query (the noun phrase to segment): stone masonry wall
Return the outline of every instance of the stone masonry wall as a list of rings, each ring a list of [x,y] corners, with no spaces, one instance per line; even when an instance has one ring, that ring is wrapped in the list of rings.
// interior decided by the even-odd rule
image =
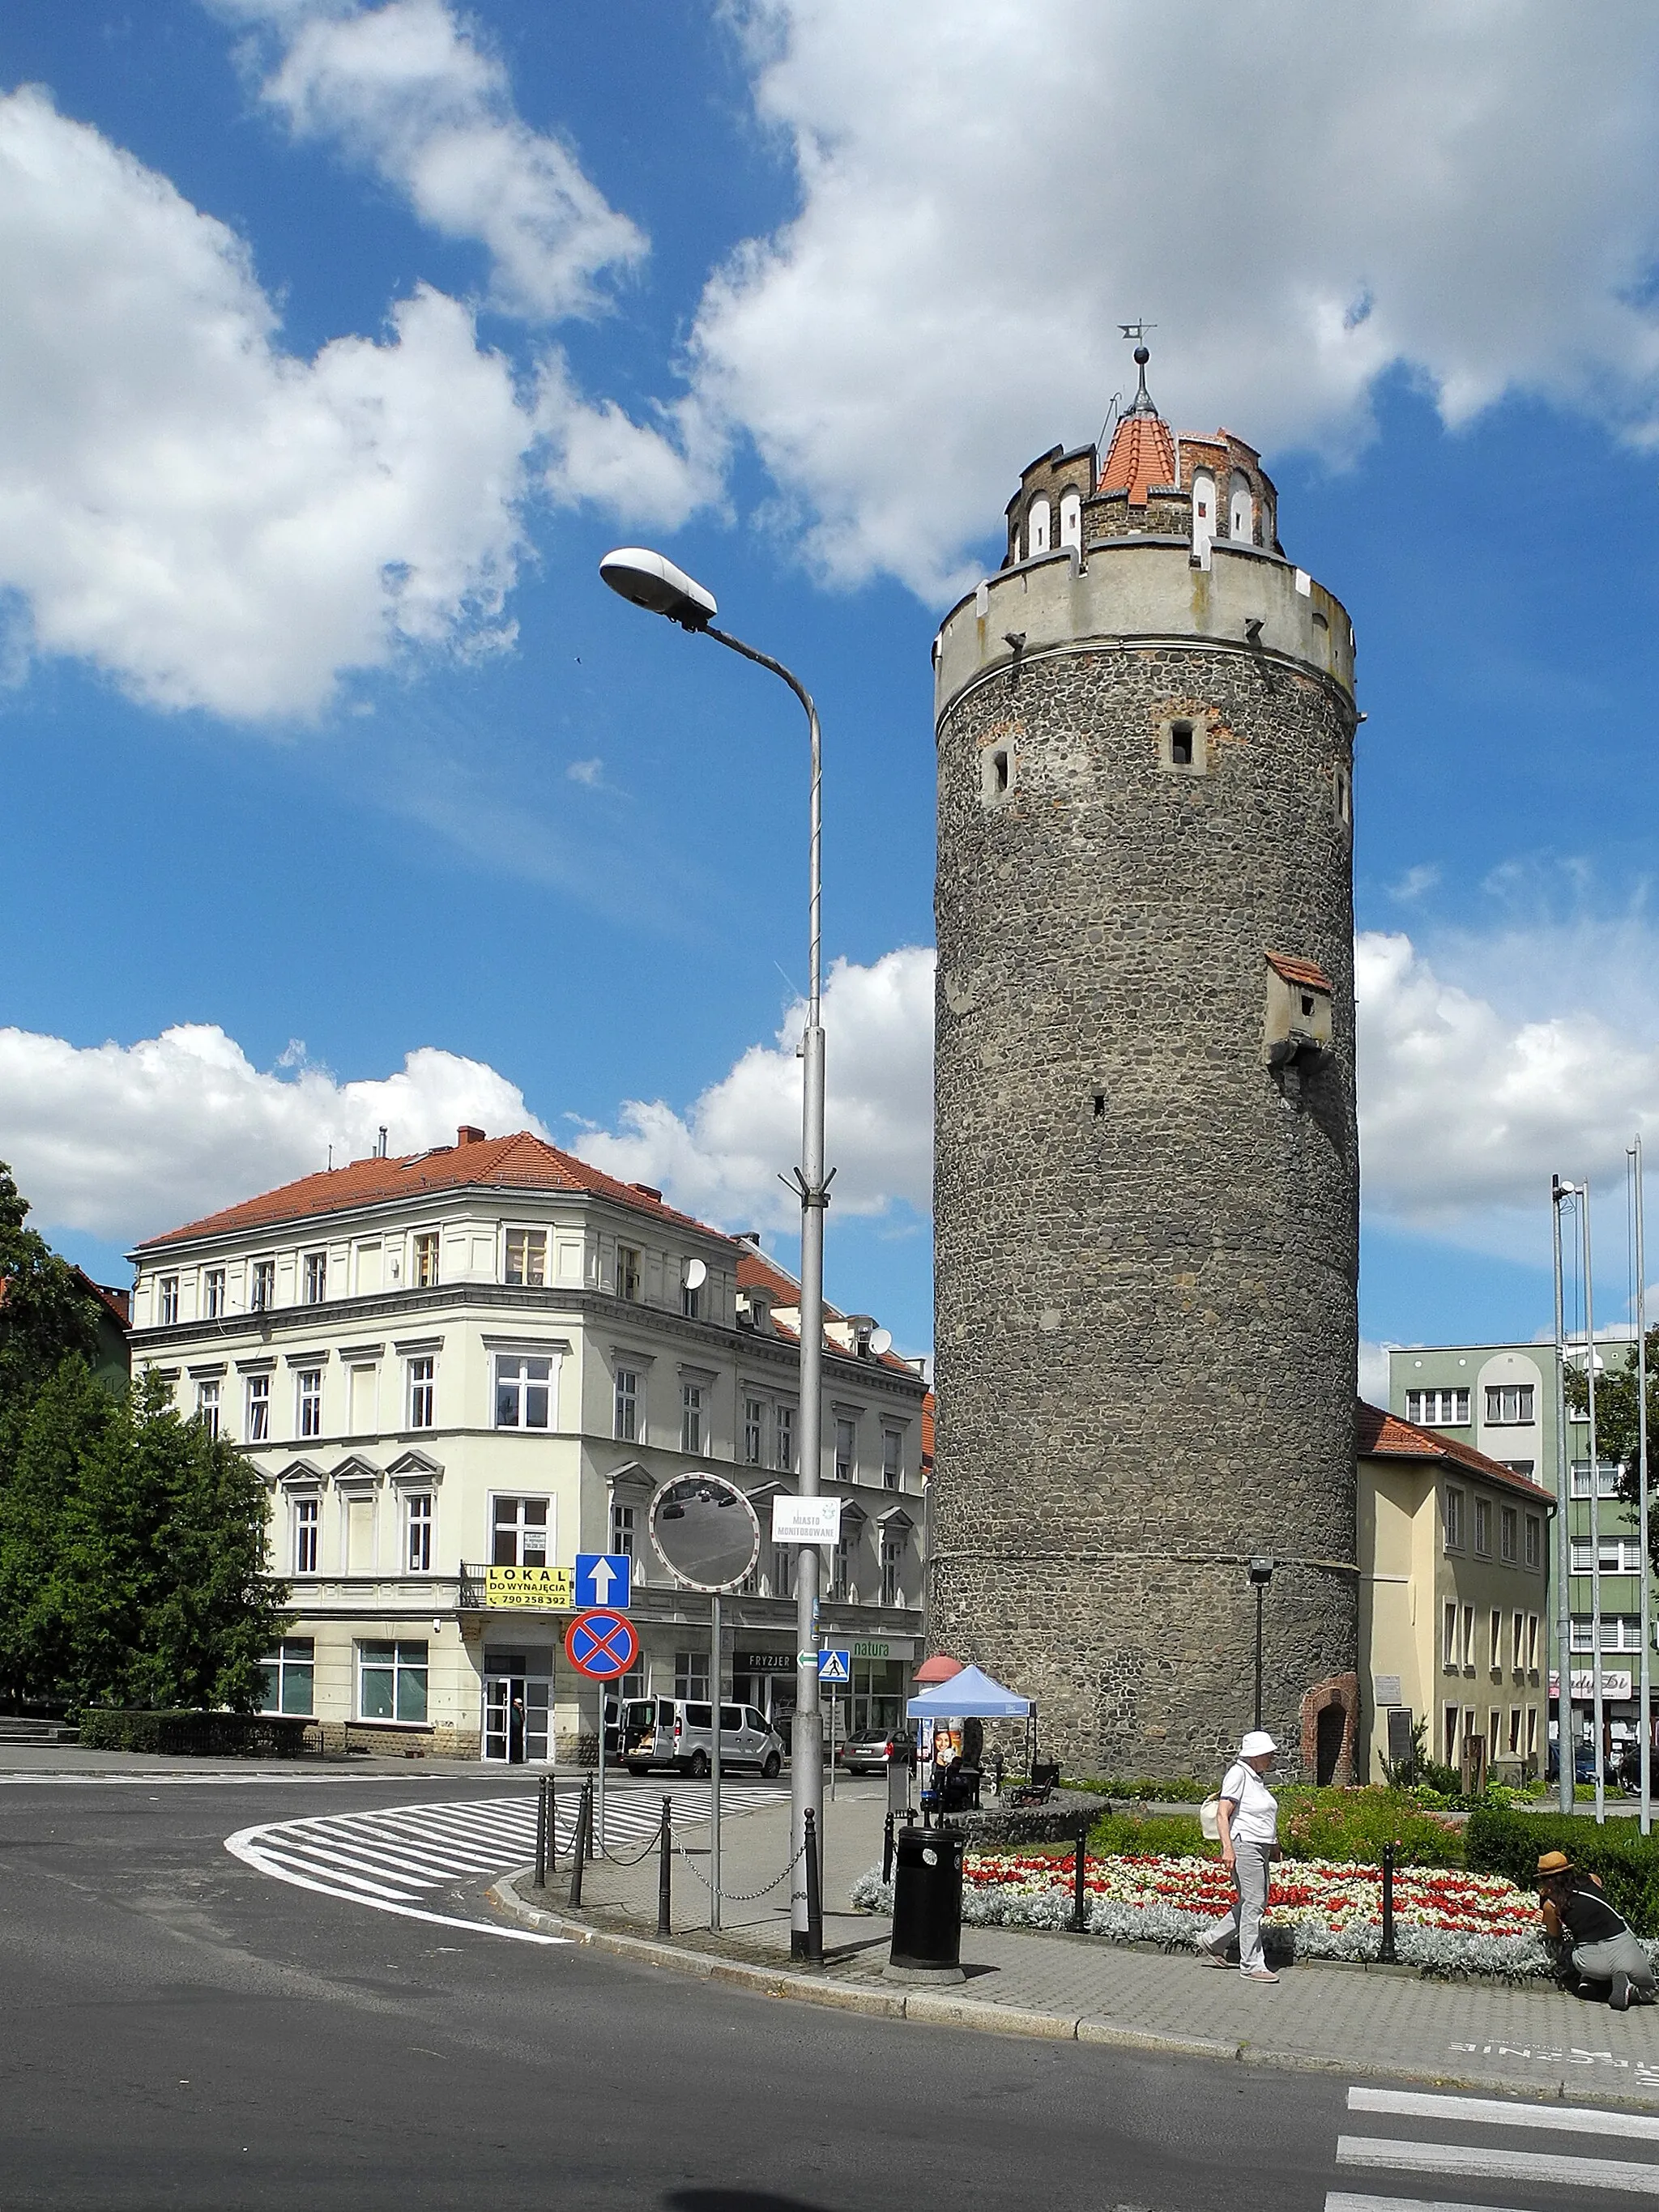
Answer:
[[[938,1418],[933,1641],[1037,1698],[1044,1747],[1083,1773],[1211,1773],[1251,1718],[1255,1607],[1244,1565],[1255,1552],[1279,1561],[1264,1608],[1265,1720],[1295,1764],[1305,1694],[1357,1665],[1353,1430],[1357,1340],[1358,1166],[1354,1107],[1351,846],[1336,773],[1352,763],[1352,705],[1328,678],[1234,644],[1118,646],[1104,640],[994,672],[947,708],[940,724],[935,1182]],[[1264,1064],[1267,951],[1316,960],[1334,983],[1333,1052],[1305,1080]],[[1207,774],[1163,764],[1159,733],[1177,716],[1200,729]],[[1007,750],[1006,797],[981,763],[987,748]]]

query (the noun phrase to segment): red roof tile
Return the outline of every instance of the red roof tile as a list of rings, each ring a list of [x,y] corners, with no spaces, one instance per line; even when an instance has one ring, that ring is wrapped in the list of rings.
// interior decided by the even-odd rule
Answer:
[[[1267,956],[1267,964],[1276,975],[1282,975],[1287,983],[1308,983],[1316,991],[1329,991],[1332,981],[1316,960],[1293,960],[1288,952],[1270,952]]]
[[[1176,465],[1174,438],[1168,424],[1157,415],[1130,413],[1120,419],[1097,489],[1100,492],[1127,490],[1129,506],[1145,507],[1151,489],[1176,485]]]
[[[1553,1492],[1468,1445],[1438,1431],[1423,1427],[1360,1401],[1358,1407],[1357,1452],[1360,1457],[1446,1460],[1546,1504],[1556,1504]]]
[[[527,1132],[397,1158],[371,1158],[313,1175],[147,1240],[136,1248],[142,1252],[203,1237],[270,1228],[426,1194],[480,1188],[589,1194],[709,1236],[722,1234],[663,1205],[636,1186],[623,1183]]]

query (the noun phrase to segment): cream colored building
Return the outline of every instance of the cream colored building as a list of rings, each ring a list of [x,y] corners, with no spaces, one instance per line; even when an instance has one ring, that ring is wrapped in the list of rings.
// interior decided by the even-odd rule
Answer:
[[[1379,1780],[1390,1750],[1390,1716],[1396,1738],[1427,1716],[1427,1747],[1436,1759],[1457,1767],[1466,1740],[1481,1735],[1494,1776],[1505,1780],[1541,1771],[1548,1753],[1550,1492],[1527,1477],[1447,1435],[1362,1404],[1358,1419],[1358,1497],[1360,1583],[1361,1717],[1358,1779]]]
[[[238,1443],[270,1486],[270,1566],[293,1587],[288,1629],[268,1671],[271,1708],[313,1716],[326,1742],[539,1759],[550,1731],[567,1757],[597,1728],[597,1691],[570,1668],[561,1648],[572,1607],[556,1573],[518,1578],[550,1604],[493,1602],[489,1567],[572,1570],[578,1551],[631,1554],[640,1656],[625,1692],[708,1694],[708,1602],[675,1589],[648,1544],[646,1509],[661,1480],[698,1467],[735,1476],[769,1529],[769,1498],[798,1486],[798,1287],[747,1240],[726,1237],[526,1133],[494,1139],[463,1127],[454,1145],[404,1158],[377,1157],[314,1176],[142,1243],[134,1252],[133,1366],[167,1376],[180,1408]],[[854,1650],[854,1678],[842,1726],[896,1719],[921,1633],[924,1376],[890,1351],[870,1317],[826,1313],[822,1489],[843,1499],[841,1544],[828,1558],[822,1635]],[[727,1607],[723,1692],[774,1713],[793,1702],[793,1552],[764,1540],[755,1575]]]

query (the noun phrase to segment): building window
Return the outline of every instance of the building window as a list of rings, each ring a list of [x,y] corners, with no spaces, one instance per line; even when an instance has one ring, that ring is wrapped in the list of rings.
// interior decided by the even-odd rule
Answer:
[[[613,1436],[617,1440],[632,1442],[638,1441],[639,1373],[635,1370],[618,1366],[615,1370],[613,1394]]]
[[[1447,1601],[1444,1607],[1443,1635],[1443,1666],[1448,1669],[1455,1669],[1456,1666],[1456,1647],[1457,1607],[1455,1601]]]
[[[1520,1755],[1522,1741],[1522,1709],[1511,1707],[1509,1711],[1507,1747],[1509,1755],[1513,1759]]]
[[[170,1326],[177,1323],[179,1317],[179,1279],[177,1275],[167,1275],[158,1278],[158,1326]]]
[[[1540,1622],[1538,1614],[1528,1614],[1527,1621],[1526,1643],[1526,1668],[1528,1673],[1535,1672],[1538,1666],[1538,1656]]]
[[[1489,1669],[1495,1673],[1501,1670],[1501,1651],[1503,1617],[1501,1608],[1491,1608],[1489,1624]]]
[[[1179,767],[1190,767],[1194,765],[1194,725],[1189,721],[1176,721],[1170,726],[1170,764]]]
[[[1032,502],[1028,513],[1027,557],[1034,557],[1049,550],[1050,521],[1050,509],[1047,500],[1040,498]]]
[[[434,1425],[435,1359],[430,1356],[410,1358],[408,1364],[409,1425],[411,1429],[431,1429]]]
[[[1452,1765],[1457,1760],[1458,1735],[1461,1706],[1449,1704],[1443,1710],[1444,1746],[1443,1757],[1446,1764]]]
[[[777,1471],[787,1474],[796,1472],[795,1442],[795,1408],[779,1406],[775,1415],[775,1467]]]
[[[1541,1519],[1538,1515],[1528,1513],[1526,1517],[1525,1530],[1525,1564],[1528,1571],[1537,1571],[1541,1565]]]
[[[1444,1547],[1448,1552],[1462,1549],[1464,1542],[1464,1492],[1458,1487],[1448,1486],[1443,1496]]]
[[[834,1471],[836,1481],[851,1482],[855,1478],[857,1453],[857,1428],[855,1420],[838,1418],[836,1424],[836,1435]]]
[[[294,1505],[295,1564],[294,1571],[301,1576],[318,1572],[319,1541],[320,1501],[313,1497],[296,1499]]]
[[[1081,519],[1081,495],[1075,489],[1068,489],[1061,494],[1060,504],[1060,542],[1062,546],[1073,545],[1080,547],[1082,540]]]
[[[314,1642],[310,1638],[285,1639],[262,1659],[263,1683],[260,1710],[266,1712],[309,1716],[313,1712]]]
[[[213,1379],[198,1382],[197,1395],[197,1417],[210,1437],[217,1437],[220,1432],[221,1386],[219,1380]]]
[[[322,1396],[323,1379],[320,1369],[303,1369],[296,1373],[297,1433],[301,1439],[315,1439],[322,1435]]]
[[[547,1232],[544,1230],[510,1229],[507,1231],[505,1280],[507,1285],[531,1287],[544,1287],[546,1280]]]
[[[495,1362],[495,1427],[546,1430],[550,1425],[551,1360],[547,1358],[498,1354]]]
[[[270,1397],[270,1376],[265,1375],[254,1375],[246,1379],[245,1436],[248,1443],[262,1443],[269,1440]]]
[[[635,1508],[632,1505],[612,1501],[611,1516],[611,1549],[613,1554],[626,1557],[632,1560],[635,1559]]]
[[[405,1510],[407,1571],[411,1573],[429,1573],[432,1566],[433,1499],[431,1492],[413,1492],[407,1495]]]
[[[1483,1498],[1477,1498],[1474,1502],[1474,1551],[1477,1557],[1490,1558],[1492,1552],[1492,1509],[1490,1501]]]
[[[1572,1538],[1570,1549],[1570,1570],[1572,1574],[1589,1576],[1599,1570],[1602,1576],[1639,1572],[1640,1566],[1639,1547],[1635,1540],[1625,1540],[1604,1532],[1598,1539]]]
[[[848,1601],[850,1587],[850,1538],[843,1534],[836,1543],[832,1560],[830,1595],[834,1601],[844,1602]]]
[[[900,1581],[903,1549],[902,1539],[896,1535],[884,1533],[881,1539],[880,1557],[882,1604],[890,1607],[900,1607],[904,1601]]]
[[[1524,1623],[1522,1613],[1516,1611],[1512,1614],[1511,1634],[1511,1662],[1515,1670],[1523,1670],[1525,1663]]]
[[[358,1644],[358,1715],[362,1719],[424,1723],[428,1715],[428,1647],[424,1642],[380,1643]]]
[[[1535,1761],[1538,1754],[1538,1738],[1539,1714],[1537,1707],[1528,1707],[1526,1711],[1526,1749],[1528,1759]]]
[[[312,1252],[305,1255],[303,1261],[303,1303],[309,1304],[322,1303],[326,1296],[327,1270],[327,1256],[325,1252]]]
[[[1472,1671],[1474,1666],[1475,1623],[1475,1609],[1473,1604],[1465,1604],[1462,1608],[1462,1661],[1465,1671]]]
[[[640,1301],[642,1271],[641,1253],[637,1249],[618,1244],[617,1257],[617,1295],[626,1302]]]
[[[414,1241],[414,1278],[416,1287],[436,1286],[439,1278],[440,1234],[434,1231],[416,1232]]]
[[[901,1488],[902,1458],[902,1436],[901,1431],[890,1428],[884,1430],[883,1435],[883,1486],[888,1491],[896,1491]]]
[[[703,1392],[701,1384],[684,1382],[681,1391],[682,1408],[681,1451],[692,1455],[701,1454],[703,1449]]]
[[[1592,1622],[1589,1616],[1576,1616],[1572,1618],[1571,1626],[1571,1649],[1576,1652],[1589,1652],[1593,1650],[1592,1635]]]
[[[701,1293],[700,1287],[683,1279],[681,1285],[681,1303],[683,1317],[695,1319],[699,1318]]]
[[[250,1309],[254,1311],[268,1310],[275,1305],[275,1261],[263,1260],[252,1263]]]
[[[1409,1390],[1407,1394],[1407,1419],[1425,1425],[1467,1425],[1469,1420],[1469,1391],[1466,1389]]]
[[[1512,1386],[1487,1386],[1486,1392],[1486,1422],[1490,1425],[1530,1425],[1534,1421],[1534,1390],[1532,1385]]]
[[[495,1565],[544,1565],[548,1564],[550,1501],[544,1497],[498,1497],[494,1502],[492,1562]]]
[[[708,1660],[707,1650],[676,1651],[674,1656],[674,1696],[680,1700],[704,1700],[709,1697]]]
[[[204,1318],[219,1318],[226,1313],[226,1270],[222,1267],[207,1269],[204,1274],[203,1313]]]
[[[745,1397],[744,1411],[744,1464],[758,1468],[763,1462],[764,1415],[764,1402],[757,1397]]]
[[[1499,1515],[1499,1546],[1500,1558],[1504,1563],[1513,1565],[1517,1562],[1519,1517],[1516,1508],[1502,1507]]]
[[[1621,1469],[1618,1462],[1598,1462],[1595,1494],[1602,1499],[1616,1498]],[[1572,1498],[1589,1498],[1591,1495],[1590,1468],[1587,1460],[1572,1463],[1571,1486]]]

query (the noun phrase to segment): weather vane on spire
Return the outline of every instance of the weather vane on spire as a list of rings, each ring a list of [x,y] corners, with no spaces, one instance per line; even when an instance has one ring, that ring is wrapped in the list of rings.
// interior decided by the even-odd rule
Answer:
[[[1128,412],[1138,415],[1154,415],[1158,412],[1147,389],[1145,369],[1151,356],[1146,342],[1146,332],[1158,326],[1146,323],[1142,319],[1119,325],[1124,339],[1133,339],[1136,342],[1133,356],[1139,371],[1139,389]]]

